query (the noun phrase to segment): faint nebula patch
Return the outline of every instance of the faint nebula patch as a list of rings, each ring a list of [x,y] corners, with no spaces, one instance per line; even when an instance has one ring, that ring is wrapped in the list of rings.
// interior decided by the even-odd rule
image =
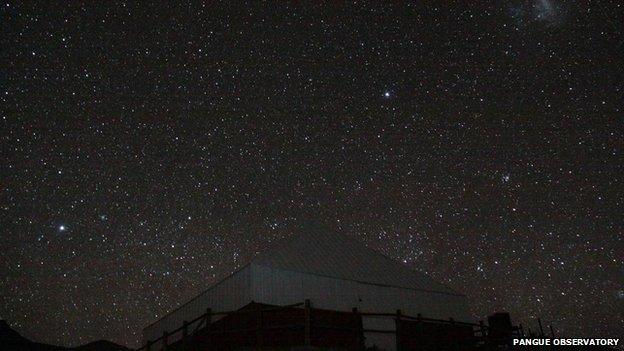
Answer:
[[[518,26],[526,26],[537,23],[540,23],[551,26],[559,25],[563,22],[565,11],[561,4],[552,0],[534,0],[530,1],[524,1],[511,5],[509,9],[509,15],[515,21]]]

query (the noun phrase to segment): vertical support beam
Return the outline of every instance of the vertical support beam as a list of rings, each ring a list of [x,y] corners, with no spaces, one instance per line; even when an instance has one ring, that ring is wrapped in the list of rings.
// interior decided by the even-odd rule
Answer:
[[[261,347],[263,342],[262,338],[263,332],[263,312],[261,308],[258,312],[257,318],[256,339],[256,346]]]
[[[396,310],[395,327],[395,335],[396,349],[400,351],[402,350],[402,346],[401,333],[402,333],[401,326],[402,311],[399,309]]]
[[[422,342],[423,334],[422,316],[419,312],[417,315],[417,328],[418,332],[417,336],[421,343]]]
[[[205,314],[205,319],[206,323],[205,328],[206,332],[205,335],[208,340],[206,340],[210,343],[211,336],[212,312],[211,308],[207,308]]]
[[[356,320],[357,325],[356,326],[356,349],[363,349],[364,347],[363,325],[363,323],[362,316],[360,315],[357,307],[353,307],[352,311]]]
[[[168,335],[167,331],[163,331],[162,342],[162,346],[163,344],[162,350],[166,350],[168,346]]]
[[[188,350],[187,349],[188,340],[188,323],[185,319],[183,322],[182,337],[182,346],[184,351]]]
[[[453,344],[454,350],[460,350],[460,343],[458,339],[458,334],[456,328],[455,320],[451,317],[450,316],[449,321],[451,329],[451,337],[453,341]]]
[[[481,339],[482,340],[484,345],[488,344],[487,343],[486,338],[486,328],[483,320],[480,320],[479,323],[479,327]]]
[[[311,344],[311,304],[309,299],[306,299],[304,303],[305,321],[304,320],[305,325],[304,326],[304,345],[306,346],[310,346]]]

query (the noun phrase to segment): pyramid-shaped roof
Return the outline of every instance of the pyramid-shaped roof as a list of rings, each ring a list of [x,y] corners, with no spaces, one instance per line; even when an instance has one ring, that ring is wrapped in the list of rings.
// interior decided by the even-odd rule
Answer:
[[[412,270],[401,263],[389,258],[354,239],[334,232],[327,228],[315,224],[304,226],[299,233],[279,242],[273,247],[257,256],[251,263],[264,266],[353,281],[370,284],[457,295],[463,295],[419,272]]]

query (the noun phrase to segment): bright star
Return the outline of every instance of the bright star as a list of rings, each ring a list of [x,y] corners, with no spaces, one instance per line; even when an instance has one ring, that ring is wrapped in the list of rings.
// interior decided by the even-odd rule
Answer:
[[[391,95],[389,91],[387,91],[384,93],[384,97],[386,98],[389,98]]]
[[[58,228],[59,231],[64,231],[68,228],[64,225],[60,225]]]

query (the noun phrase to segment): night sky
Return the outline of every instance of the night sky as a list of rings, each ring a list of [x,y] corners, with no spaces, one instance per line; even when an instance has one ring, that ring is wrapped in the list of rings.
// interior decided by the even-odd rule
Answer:
[[[515,321],[534,327],[538,315],[561,335],[618,337],[624,334],[624,249],[623,2],[536,0],[462,3],[423,1],[406,4],[311,2],[301,4],[240,2],[221,5],[145,3],[7,2],[1,7],[0,122],[0,317],[26,336],[39,341],[69,346],[103,338],[130,346],[138,346],[142,328],[245,263],[276,240],[294,234],[302,220],[314,218],[470,296],[478,319],[501,309],[510,311]]]

